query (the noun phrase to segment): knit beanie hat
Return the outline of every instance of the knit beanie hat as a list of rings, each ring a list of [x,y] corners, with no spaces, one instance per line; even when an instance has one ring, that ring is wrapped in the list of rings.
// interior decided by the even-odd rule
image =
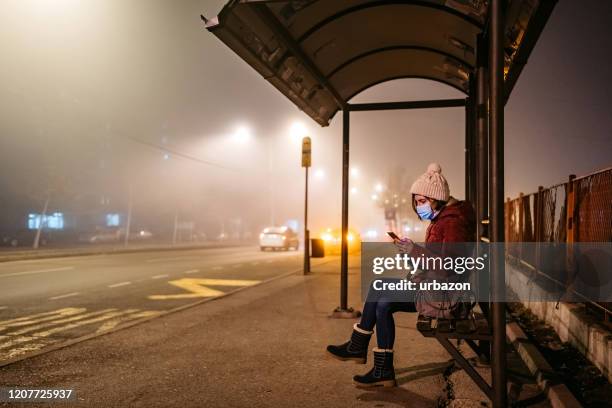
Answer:
[[[442,201],[448,201],[450,197],[450,193],[448,183],[444,176],[441,174],[442,170],[440,165],[436,163],[432,163],[427,167],[427,171],[416,180],[412,185],[410,191],[412,194],[416,194]]]

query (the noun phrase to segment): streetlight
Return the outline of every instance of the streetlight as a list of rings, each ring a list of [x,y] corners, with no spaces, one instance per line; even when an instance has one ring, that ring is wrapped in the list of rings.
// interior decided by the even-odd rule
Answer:
[[[382,192],[384,189],[383,185],[381,183],[377,183],[375,186],[375,190],[378,192]]]
[[[350,172],[351,176],[356,178],[357,177],[359,176],[359,169],[355,167],[352,167]]]
[[[236,130],[233,135],[233,139],[237,142],[241,144],[243,144],[247,142],[251,139],[252,134],[249,128],[245,126],[241,126],[236,129]]]
[[[303,123],[299,122],[294,122],[291,126],[290,131],[290,135],[292,139],[297,140],[302,140],[307,134],[307,130]]]

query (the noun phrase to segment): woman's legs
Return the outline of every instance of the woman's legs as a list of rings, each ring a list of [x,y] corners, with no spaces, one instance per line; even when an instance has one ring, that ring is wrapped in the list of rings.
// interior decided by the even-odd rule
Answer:
[[[383,349],[392,350],[393,348],[395,337],[395,326],[393,314],[398,311],[409,312],[416,312],[416,308],[414,302],[396,302],[383,300],[379,300],[375,311],[376,317],[376,335],[378,348]]]
[[[360,322],[354,326],[351,336],[349,341],[339,345],[329,345],[326,350],[333,356],[341,360],[352,360],[358,362],[365,363],[367,359],[367,354],[369,341],[375,327],[376,327],[379,348],[391,349],[393,345],[395,334],[394,320],[392,314],[396,311],[405,311],[412,312],[416,311],[413,301],[414,297],[411,293],[407,298],[390,299],[384,292],[375,290],[370,286],[366,300],[363,306],[363,312]],[[385,279],[389,281],[399,281],[399,279]],[[396,300],[405,300],[407,300],[399,302]]]
[[[372,331],[376,327],[378,347],[391,349],[393,345],[395,336],[395,326],[393,317],[393,313],[397,311],[416,312],[416,308],[414,302],[414,293],[408,292],[405,298],[392,299],[383,292],[375,290],[371,285],[363,307],[361,319],[358,325],[362,330]],[[396,282],[401,279],[383,279],[387,282]],[[383,346],[388,345],[389,347]]]

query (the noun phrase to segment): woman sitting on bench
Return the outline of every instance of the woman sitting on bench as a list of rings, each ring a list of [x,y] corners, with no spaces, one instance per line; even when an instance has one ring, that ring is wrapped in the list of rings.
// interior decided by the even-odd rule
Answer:
[[[329,345],[326,350],[334,357],[343,361],[351,360],[362,364],[366,363],[370,338],[376,327],[377,348],[374,348],[374,367],[364,375],[356,375],[353,379],[356,386],[396,386],[393,362],[393,349],[395,337],[395,328],[393,313],[398,311],[417,312],[414,298],[400,302],[386,298],[370,287],[364,306],[360,322],[355,324],[349,341],[340,345]],[[414,182],[410,189],[414,209],[420,219],[430,221],[426,234],[425,243],[448,243],[452,242],[463,243],[475,241],[475,215],[471,204],[466,201],[459,201],[451,197],[447,181],[441,173],[441,167],[435,162],[428,166],[427,171]],[[417,246],[407,237],[394,242],[402,253],[414,254],[421,247]],[[425,276],[414,275],[412,281],[416,282],[428,277],[426,272]],[[414,297],[414,291],[408,293]]]

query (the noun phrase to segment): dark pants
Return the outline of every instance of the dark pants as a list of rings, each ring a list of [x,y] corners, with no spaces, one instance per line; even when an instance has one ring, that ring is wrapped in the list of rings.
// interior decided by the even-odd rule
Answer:
[[[385,349],[393,349],[395,337],[395,326],[393,314],[398,311],[416,313],[416,307],[414,301],[414,291],[406,292],[406,296],[405,301],[400,301],[396,298],[392,299],[387,295],[370,287],[363,310],[359,327],[365,330],[372,331],[376,326],[376,335],[378,348]],[[399,279],[384,279],[386,282],[399,281]]]

